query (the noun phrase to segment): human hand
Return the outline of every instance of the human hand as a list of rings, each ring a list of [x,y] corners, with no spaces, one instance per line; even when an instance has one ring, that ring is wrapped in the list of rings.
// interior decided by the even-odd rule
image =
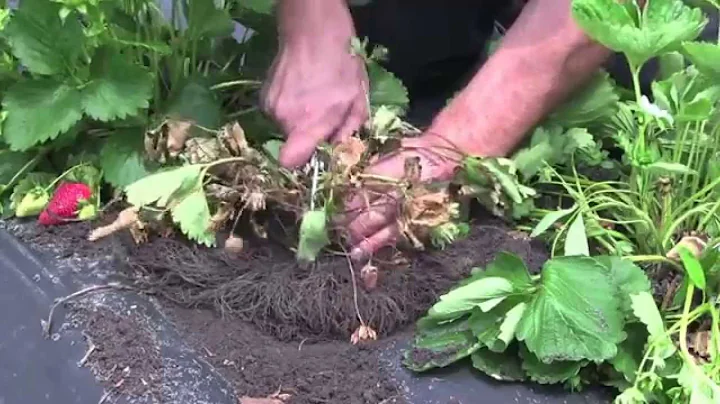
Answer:
[[[325,141],[340,142],[352,135],[369,117],[367,101],[368,78],[362,58],[350,54],[350,35],[335,35],[331,32],[325,32],[323,36],[312,41],[296,41],[284,45],[276,57],[268,79],[262,91],[261,104],[264,110],[278,122],[287,137],[286,141],[280,152],[279,161],[285,168],[295,168],[307,163],[319,144]],[[337,39],[347,36],[348,40]]]
[[[398,221],[403,197],[393,184],[365,186],[365,187],[351,196],[344,211],[336,221],[337,225],[345,229],[348,240],[351,246],[351,258],[356,261],[368,260],[372,254],[384,247],[394,245],[403,234]],[[407,159],[418,158],[420,169],[420,182],[451,180],[461,161],[461,154],[449,141],[436,135],[426,134],[419,137],[404,139],[399,151],[376,161],[365,173],[371,175],[391,179],[402,179],[405,173],[405,166]]]

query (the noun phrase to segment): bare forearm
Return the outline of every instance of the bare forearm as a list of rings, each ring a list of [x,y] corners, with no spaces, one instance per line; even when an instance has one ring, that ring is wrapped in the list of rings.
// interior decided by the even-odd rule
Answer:
[[[590,40],[575,23],[571,16],[571,0],[531,0],[506,35],[498,49],[479,71],[469,84],[437,118],[430,129],[451,137],[453,142],[469,153],[488,156],[502,156],[508,154],[539,121],[596,71],[610,54],[608,50]]]
[[[311,42],[320,43],[327,41],[348,41],[354,34],[354,28],[346,0],[281,0],[278,7],[278,19],[280,39],[282,45]]]

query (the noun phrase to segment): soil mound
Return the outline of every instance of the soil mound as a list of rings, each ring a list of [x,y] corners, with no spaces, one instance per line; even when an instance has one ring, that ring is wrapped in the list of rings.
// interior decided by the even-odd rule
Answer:
[[[444,292],[469,273],[473,267],[485,265],[500,251],[511,251],[525,259],[531,267],[538,268],[546,258],[541,249],[533,248],[527,239],[514,234],[494,221],[484,220],[473,225],[470,235],[447,249],[415,255],[402,266],[388,261],[375,263],[381,272],[378,287],[370,292],[358,285],[355,296],[349,265],[346,257],[326,256],[309,268],[297,264],[292,254],[284,248],[267,242],[250,244],[241,257],[230,257],[223,250],[203,248],[170,238],[159,238],[143,245],[124,244],[122,260],[142,276],[133,275],[143,289],[188,308],[213,308],[225,315],[231,315],[254,324],[261,330],[283,341],[308,339],[312,340],[347,339],[359,325],[356,313],[356,306],[365,321],[383,337],[416,321]]]

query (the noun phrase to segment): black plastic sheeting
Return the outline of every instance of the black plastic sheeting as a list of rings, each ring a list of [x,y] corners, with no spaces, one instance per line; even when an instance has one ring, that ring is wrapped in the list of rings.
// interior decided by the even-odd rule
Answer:
[[[48,340],[42,337],[41,320],[46,318],[54,299],[65,296],[80,289],[80,281],[66,271],[60,271],[55,263],[42,258],[5,231],[0,230],[0,346],[0,404],[37,404],[44,403],[63,404],[98,403],[105,393],[88,369],[80,367],[78,363],[85,354],[86,346],[80,331],[69,327]],[[522,384],[499,383],[466,367],[455,367],[418,376],[411,373],[400,364],[402,346],[387,347],[381,356],[381,366],[398,384],[405,399],[411,404],[527,403],[601,404],[611,402],[602,390],[594,390],[580,394],[570,394],[559,388]],[[162,399],[163,404],[237,404],[237,400],[229,383],[214,369],[187,346],[172,325],[146,297],[128,292],[104,294],[103,303],[113,306],[120,312],[132,309],[147,318],[161,343],[163,360],[172,363],[165,375],[166,387]],[[63,323],[61,309],[56,316],[56,329]]]

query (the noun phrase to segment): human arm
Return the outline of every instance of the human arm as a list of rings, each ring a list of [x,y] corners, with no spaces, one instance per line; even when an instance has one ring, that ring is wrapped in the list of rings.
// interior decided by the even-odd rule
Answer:
[[[319,143],[326,141],[339,141],[352,135],[368,117],[366,96],[367,88],[367,74],[362,60],[350,53],[350,40],[356,34],[346,0],[285,0],[278,3],[279,49],[262,92],[261,102],[263,109],[276,120],[288,138],[280,152],[280,163],[285,167],[294,168],[307,162]]]
[[[590,77],[599,68],[609,55],[610,51],[589,39],[571,18],[571,0],[530,0],[504,38],[498,48],[468,84],[435,119],[422,136],[405,140],[401,151],[382,160],[369,169],[371,173],[397,178],[402,177],[405,157],[420,156],[424,180],[448,179],[454,172],[463,154],[483,156],[504,156],[512,151],[541,119]],[[399,234],[396,218],[397,204],[388,196],[370,197],[371,205],[368,209],[363,198],[357,198],[346,206],[351,213],[342,218],[349,223],[349,234],[354,258],[360,259],[387,245],[394,244]]]

